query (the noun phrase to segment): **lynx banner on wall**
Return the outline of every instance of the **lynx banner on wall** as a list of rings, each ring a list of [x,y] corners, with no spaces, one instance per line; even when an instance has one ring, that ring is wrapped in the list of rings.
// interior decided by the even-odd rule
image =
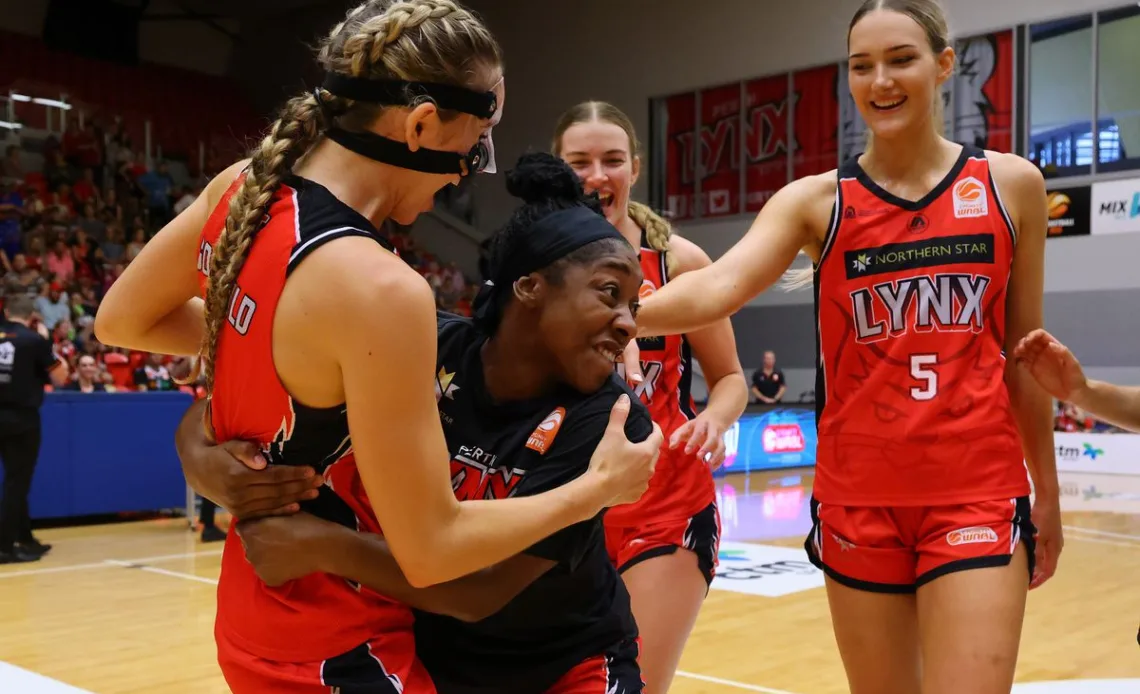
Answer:
[[[1140,232],[1140,178],[1095,183],[1092,187],[1092,235],[1105,234]]]
[[[1090,235],[1091,230],[1091,186],[1051,189],[1047,191],[1048,211],[1048,236],[1053,237]]]
[[[740,125],[741,91],[739,82],[704,90],[701,94],[700,144],[701,202],[701,217],[716,217],[739,214],[741,209],[740,202]]]
[[[789,145],[788,94],[788,79],[786,74],[748,81],[745,85],[745,150],[747,162],[745,211],[758,212],[771,196],[788,183],[787,153]]]
[[[678,220],[690,219],[694,216],[695,168],[695,155],[694,136],[696,125],[696,93],[672,96],[665,101],[666,134],[665,206],[672,218]]]
[[[805,176],[822,173],[836,168],[838,160],[838,148],[839,102],[837,97],[839,80],[838,64],[832,64],[797,72],[793,74],[794,129],[792,135],[794,147],[793,177],[797,179]]]
[[[1009,30],[962,41],[958,47],[958,61],[953,83],[953,140],[1001,152],[1011,152],[1013,143],[1012,133],[1014,89],[1013,50],[1013,31]]]

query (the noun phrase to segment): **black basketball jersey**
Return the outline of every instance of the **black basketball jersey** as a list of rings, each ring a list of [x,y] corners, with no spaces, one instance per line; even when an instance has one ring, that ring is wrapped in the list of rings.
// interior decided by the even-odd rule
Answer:
[[[34,416],[44,399],[44,386],[50,382],[49,372],[60,362],[53,352],[51,342],[35,331],[20,323],[5,320],[0,323],[0,410]]]
[[[602,519],[602,515],[564,529],[526,550],[529,554],[559,562],[496,614],[477,623],[465,623],[453,618],[420,612],[416,616],[417,652],[442,694],[540,694],[576,665],[637,634],[625,586],[606,553]],[[625,431],[630,440],[643,441],[653,430],[648,411],[615,374],[598,392],[586,395],[566,387],[551,395],[525,401],[498,403],[491,400],[484,385],[481,350],[485,340],[469,320],[440,312],[436,396],[451,459],[452,484],[458,499],[497,499],[538,494],[568,483],[587,471],[592,454],[604,434],[613,405],[622,393],[631,395],[632,405]]]

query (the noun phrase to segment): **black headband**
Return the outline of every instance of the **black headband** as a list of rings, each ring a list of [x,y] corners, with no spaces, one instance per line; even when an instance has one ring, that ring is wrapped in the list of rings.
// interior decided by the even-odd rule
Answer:
[[[322,88],[337,96],[348,99],[383,105],[410,105],[419,96],[429,97],[441,108],[455,110],[486,119],[492,118],[497,111],[498,101],[494,92],[478,92],[463,87],[434,83],[375,79],[351,76],[338,73],[326,73]]]
[[[589,243],[609,238],[625,240],[621,233],[600,214],[584,206],[576,206],[572,208],[557,211],[538,220],[526,233],[516,240],[515,245],[496,273],[484,284],[475,300],[473,308],[477,319],[485,322],[502,292],[509,292],[515,280],[550,265]]]

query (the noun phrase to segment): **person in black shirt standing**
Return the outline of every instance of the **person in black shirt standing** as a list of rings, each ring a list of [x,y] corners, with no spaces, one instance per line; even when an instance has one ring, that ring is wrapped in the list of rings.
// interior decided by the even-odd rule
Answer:
[[[41,543],[32,536],[28,499],[41,441],[40,409],[44,396],[44,386],[49,383],[59,386],[65,383],[68,371],[66,364],[54,354],[51,342],[27,326],[35,310],[32,298],[25,295],[12,295],[7,298],[5,305],[6,320],[0,323],[0,455],[4,468],[3,496],[0,500],[0,564],[37,561],[51,548]]]
[[[643,441],[656,431],[647,409],[614,371],[614,364],[636,332],[635,316],[642,275],[636,250],[603,218],[596,200],[584,197],[577,175],[557,157],[527,154],[508,176],[508,189],[526,202],[493,240],[488,281],[476,302],[475,320],[439,313],[436,398],[449,450],[453,488],[460,499],[495,499],[539,493],[566,484],[586,471],[593,451],[609,427],[623,427],[630,441]],[[606,552],[601,515],[556,533],[525,552],[488,569],[445,584],[418,589],[408,585],[382,539],[304,514],[253,520],[239,512],[238,531],[252,565],[266,582],[274,586],[318,571],[341,576],[416,607],[416,651],[441,694],[594,694],[642,692],[637,632],[625,587]],[[261,495],[262,514],[286,512],[306,484],[284,487],[278,498],[264,486],[256,492],[225,488],[232,476],[210,471],[241,464],[231,454],[235,441],[211,447],[198,409],[191,408],[179,430],[178,452],[197,477],[217,480],[218,489],[198,491],[222,503]],[[253,458],[252,448],[239,458]]]
[[[776,368],[776,354],[772,351],[765,351],[762,368],[755,370],[752,376],[752,384],[751,393],[758,403],[775,404],[781,401],[786,391],[786,382],[783,372]]]

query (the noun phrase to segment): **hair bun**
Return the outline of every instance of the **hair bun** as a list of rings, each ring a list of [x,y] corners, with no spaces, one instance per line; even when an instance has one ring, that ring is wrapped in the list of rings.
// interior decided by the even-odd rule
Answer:
[[[527,203],[535,203],[548,200],[563,200],[569,202],[584,201],[584,192],[579,178],[566,162],[560,158],[550,154],[541,152],[522,155],[513,169],[506,173],[507,191]]]

